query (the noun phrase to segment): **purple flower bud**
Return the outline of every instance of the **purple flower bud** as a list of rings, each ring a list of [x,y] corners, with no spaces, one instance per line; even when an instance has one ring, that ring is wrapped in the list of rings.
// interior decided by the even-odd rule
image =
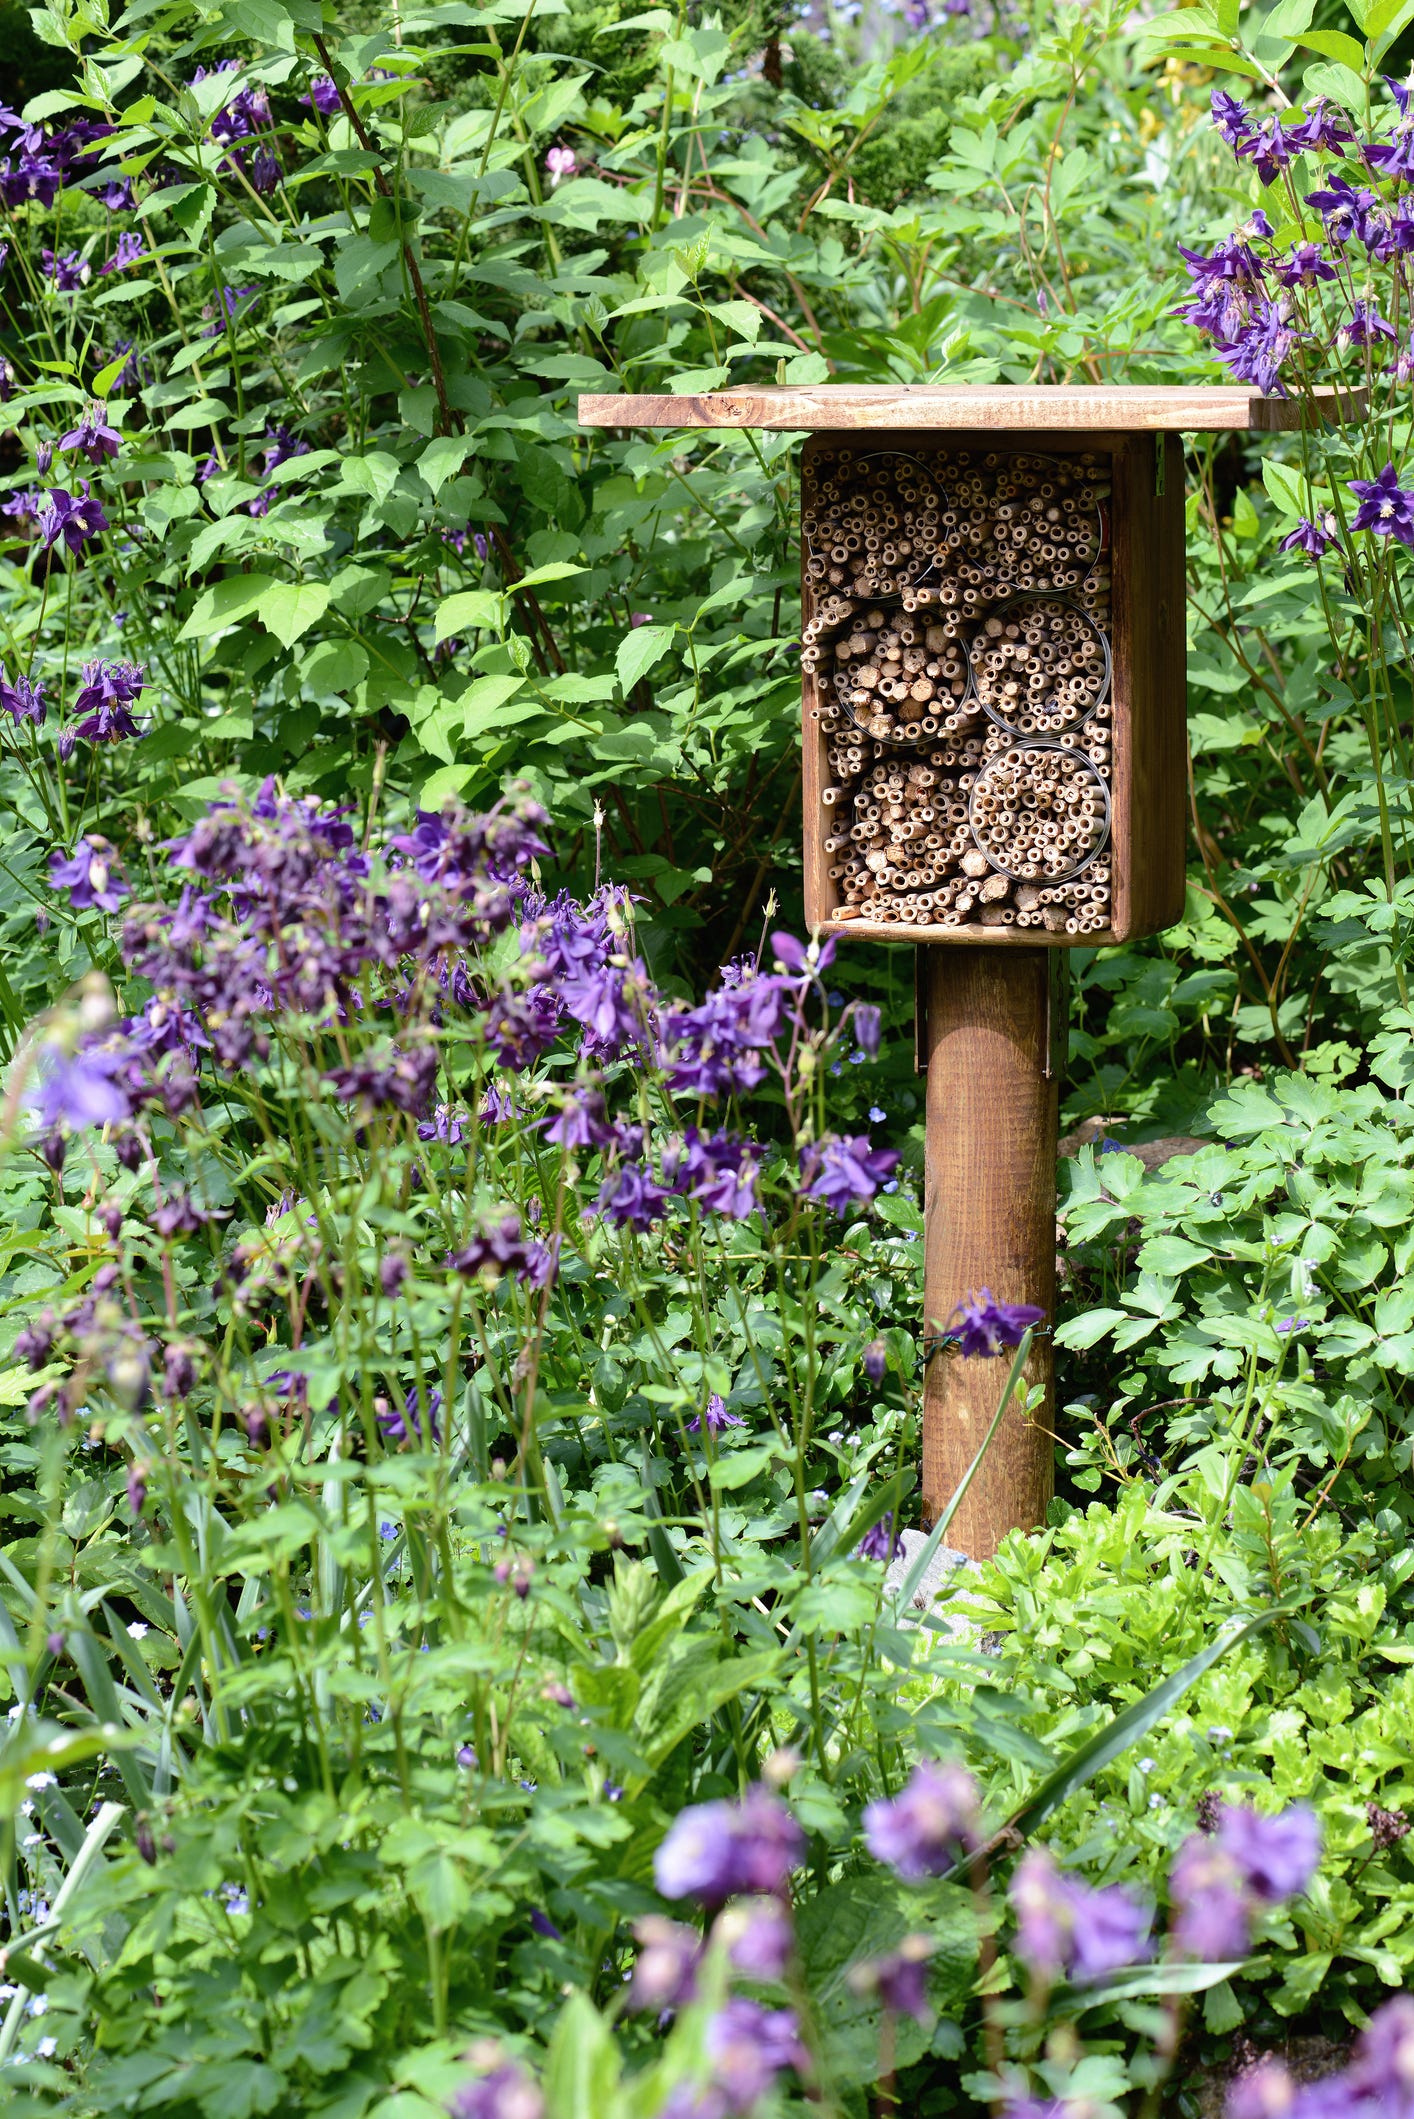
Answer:
[[[896,1797],[870,1802],[863,1814],[864,1835],[868,1851],[907,1881],[919,1881],[948,1869],[975,1841],[980,1807],[977,1787],[971,1775],[957,1763],[924,1761],[917,1765],[908,1783]]]
[[[655,2012],[680,2008],[694,1997],[696,1972],[703,1953],[702,1939],[695,1930],[661,1915],[648,1915],[635,1922],[633,1932],[640,1946],[633,1969],[628,1998],[630,2010]]]
[[[892,1559],[901,1542],[900,1535],[895,1532],[893,1511],[887,1511],[865,1534],[855,1550],[855,1558],[887,1563]]]
[[[46,440],[37,446],[36,453],[36,471],[41,476],[47,475],[53,458],[53,445]]]
[[[195,1387],[196,1373],[191,1353],[183,1346],[172,1344],[167,1347],[164,1358],[163,1394],[168,1400],[187,1397]]]
[[[896,2015],[909,2015],[921,2022],[929,2021],[933,2013],[927,2000],[927,1966],[934,1949],[932,1941],[922,1934],[905,1937],[897,1952],[857,1966],[850,1976],[850,1983],[860,1994],[877,1994],[882,2006]]]
[[[872,1059],[877,1056],[880,1047],[882,1012],[878,1005],[866,1003],[854,1003],[852,1015],[852,1024],[855,1041],[859,1049]]]
[[[465,2056],[473,2074],[469,2080],[452,2091],[445,2104],[450,2119],[543,2119],[544,2101],[537,2084],[516,2061],[505,2058],[503,2050],[495,2040],[478,2041]]]
[[[804,1858],[805,1837],[788,1807],[765,1787],[755,1783],[737,1803],[711,1802],[681,1811],[654,1855],[654,1872],[659,1889],[666,1898],[696,1897],[709,1904],[718,1904],[739,1893],[768,1894],[783,1890],[791,1873]]]
[[[390,1300],[396,1299],[410,1270],[407,1259],[399,1253],[388,1253],[380,1261],[378,1271],[380,1287],[385,1297]]]
[[[870,1381],[876,1384],[882,1382],[887,1371],[887,1349],[883,1340],[876,1338],[865,1347],[862,1358],[863,1366]]]
[[[775,1897],[741,1901],[719,1915],[713,1930],[714,1939],[725,1944],[732,1967],[749,1979],[779,1982],[784,1976],[794,1948],[793,1926],[787,1910]]]
[[[135,1463],[129,1469],[126,1488],[129,1507],[135,1519],[142,1516],[147,1496],[146,1466]]]

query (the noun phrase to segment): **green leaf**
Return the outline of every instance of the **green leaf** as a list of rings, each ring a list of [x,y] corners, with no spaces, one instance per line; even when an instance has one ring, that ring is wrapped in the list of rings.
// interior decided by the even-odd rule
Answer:
[[[438,436],[431,441],[418,459],[417,468],[420,476],[435,498],[447,479],[460,471],[468,454],[474,445],[472,438],[465,436]]]
[[[1322,95],[1337,103],[1351,115],[1363,123],[1366,100],[1365,84],[1358,73],[1344,64],[1335,62],[1311,67],[1305,72],[1303,87],[1308,97]]]
[[[272,583],[256,610],[262,623],[288,650],[324,613],[330,600],[330,588],[322,584],[277,581]]]
[[[544,564],[523,575],[520,579],[509,585],[509,593],[517,593],[524,590],[583,574],[587,569],[577,564],[559,561]]]
[[[841,2088],[856,2089],[875,2081],[879,2068],[881,2013],[877,1995],[857,1988],[854,1976],[872,1962],[897,1950],[908,1934],[922,1934],[935,1945],[927,1977],[934,2005],[949,2013],[963,2005],[971,1993],[976,1963],[976,1916],[970,1892],[955,1884],[906,1890],[885,1873],[875,1870],[833,1882],[802,1906],[798,1918],[798,1946],[831,2077]],[[923,2057],[927,2034],[910,2018],[896,2019],[896,2064],[906,2066]]]
[[[625,694],[631,691],[644,674],[657,663],[666,652],[677,630],[676,623],[636,627],[620,640],[616,654],[616,669]]]
[[[1028,1837],[1065,1801],[1131,1747],[1142,1740],[1208,1670],[1233,1648],[1279,1619],[1293,1615],[1306,1599],[1297,1597],[1224,1627],[1205,1647],[1081,1745],[1049,1775],[1008,1820],[1003,1832]]]
[[[236,575],[225,579],[202,591],[191,613],[177,636],[178,641],[207,638],[229,628],[255,612],[263,599],[275,584],[271,576],[254,573]]]
[[[501,631],[502,622],[503,598],[494,592],[476,590],[461,592],[445,599],[438,607],[434,630],[435,643],[439,645],[456,635],[476,630]]]
[[[1303,48],[1315,51],[1323,56],[1340,62],[1357,74],[1363,71],[1365,60],[1364,49],[1355,39],[1340,31],[1319,30],[1306,32],[1295,40]]]
[[[616,2042],[607,2024],[585,1993],[575,1993],[560,2012],[550,2042],[543,2080],[548,2119],[604,2119],[612,2112],[619,2087],[620,2064]]]

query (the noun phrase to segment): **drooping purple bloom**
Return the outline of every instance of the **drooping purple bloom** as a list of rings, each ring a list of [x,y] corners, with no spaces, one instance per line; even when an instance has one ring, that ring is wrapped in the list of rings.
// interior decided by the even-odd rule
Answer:
[[[1339,338],[1345,346],[1369,346],[1381,341],[1392,342],[1398,337],[1394,326],[1368,301],[1359,298],[1353,304],[1350,316],[1340,327]]]
[[[301,102],[311,106],[323,116],[331,116],[341,108],[339,88],[329,76],[321,74],[312,78],[309,95],[300,97]]]
[[[812,943],[809,947],[785,931],[776,931],[769,940],[774,958],[784,967],[785,971],[800,977],[817,978],[832,964],[836,951],[836,942],[832,937],[822,945]]]
[[[1292,129],[1293,137],[1299,138],[1302,151],[1327,152],[1341,156],[1346,145],[1353,144],[1354,136],[1344,114],[1332,108],[1327,97],[1319,96],[1303,107],[1303,121]]]
[[[901,1534],[895,1532],[893,1511],[888,1511],[865,1534],[855,1550],[855,1557],[866,1560],[888,1562],[892,1559],[901,1542]]]
[[[1320,245],[1311,241],[1294,246],[1286,258],[1275,261],[1272,268],[1275,279],[1282,287],[1310,286],[1323,281],[1334,281],[1337,277],[1335,267],[1326,259]]]
[[[1236,380],[1249,382],[1264,394],[1285,394],[1279,372],[1297,344],[1299,334],[1292,324],[1289,300],[1284,293],[1274,300],[1260,295],[1251,301],[1247,321],[1225,338],[1218,338],[1217,353]]]
[[[1363,240],[1372,215],[1378,217],[1381,211],[1380,201],[1375,194],[1366,188],[1355,189],[1344,177],[1336,175],[1326,188],[1306,194],[1306,202],[1316,208],[1324,223],[1328,239],[1341,246],[1355,237]]]
[[[801,1153],[801,1173],[807,1195],[822,1200],[837,1215],[843,1217],[854,1203],[870,1201],[900,1160],[896,1150],[871,1148],[867,1136],[829,1136],[816,1143],[808,1143]]]
[[[852,1012],[852,1028],[857,1047],[870,1059],[877,1057],[880,1045],[882,1012],[878,1005],[867,1003],[855,1003]]]
[[[89,407],[78,424],[62,436],[58,445],[60,451],[80,450],[94,464],[118,455],[122,445],[121,433],[107,423],[105,409],[95,404]]]
[[[1264,1904],[1275,1904],[1306,1890],[1319,1864],[1322,1828],[1314,1811],[1307,1805],[1295,1804],[1273,1817],[1246,1806],[1224,1806],[1220,1814],[1216,1836],[1217,1845],[1234,1861],[1251,1893]]]
[[[877,1994],[882,2006],[896,2015],[910,2015],[920,2022],[929,2022],[933,2013],[927,2000],[927,1970],[934,1946],[928,1936],[907,1936],[897,1951],[861,1965],[850,1980],[859,1992]]]
[[[887,1371],[887,1349],[882,1339],[875,1339],[865,1347],[862,1358],[864,1369],[870,1381],[876,1384],[882,1382]]]
[[[440,1413],[443,1401],[442,1392],[435,1388],[428,1390],[426,1412],[422,1412],[419,1387],[413,1384],[408,1390],[402,1409],[380,1402],[375,1413],[377,1425],[387,1440],[397,1444],[411,1440],[436,1444],[440,1441]]]
[[[86,285],[91,276],[92,268],[90,262],[74,249],[60,255],[45,247],[41,254],[46,277],[52,280],[60,293],[74,293]]]
[[[777,1981],[783,1978],[794,1950],[794,1934],[790,1914],[777,1898],[767,1897],[742,1902],[722,1912],[714,1926],[714,1939],[726,1942],[729,1960],[734,1969],[752,1980]]]
[[[705,1415],[699,1413],[688,1422],[686,1431],[690,1433],[700,1432],[705,1421],[707,1433],[716,1435],[732,1427],[743,1427],[747,1424],[742,1416],[729,1410],[719,1394],[713,1393],[709,1397]]]
[[[704,2041],[715,2087],[726,2096],[725,2112],[748,2114],[786,2068],[794,2068],[803,2073],[808,2069],[808,2059],[799,2037],[796,2017],[791,2010],[774,2010],[746,1997],[734,1996],[708,2021]]]
[[[689,1128],[681,1144],[664,1151],[663,1178],[673,1191],[693,1199],[710,1211],[735,1220],[745,1220],[758,1206],[755,1189],[759,1168],[751,1142],[721,1130],[711,1136],[703,1136],[694,1128]]]
[[[543,1124],[544,1137],[566,1151],[572,1152],[606,1145],[613,1136],[607,1122],[602,1093],[597,1087],[588,1084],[565,1089],[558,1114]]]
[[[1247,108],[1238,100],[1225,91],[1214,89],[1211,96],[1211,112],[1214,125],[1235,151],[1249,130],[1250,120]]]
[[[449,1259],[450,1268],[465,1278],[476,1278],[489,1288],[510,1273],[531,1287],[544,1287],[553,1278],[558,1262],[558,1237],[547,1242],[525,1236],[519,1216],[512,1210],[498,1219],[487,1219],[463,1248]]]
[[[1048,1850],[1034,1847],[1017,1866],[1009,1891],[1017,1917],[1016,1952],[1035,1972],[1050,1980],[1065,1972],[1081,1984],[1142,1961],[1149,1954],[1148,1937],[1150,1914],[1119,1885],[1093,1887],[1059,1870]]]
[[[75,1129],[116,1123],[129,1116],[129,1101],[115,1078],[121,1069],[122,1054],[90,1048],[68,1054],[51,1042],[40,1047],[41,1070],[36,1101],[44,1123],[51,1127],[63,1121]]]
[[[46,549],[52,548],[61,538],[70,552],[77,554],[88,539],[108,529],[108,521],[98,500],[91,496],[88,482],[80,480],[81,494],[74,494],[62,488],[54,488],[44,496],[39,513],[40,540]]]
[[[31,681],[24,675],[18,674],[13,680],[0,674],[0,710],[9,714],[16,723],[30,722],[37,726],[42,725],[47,715],[47,703],[44,697],[44,684],[42,680]]]
[[[1321,557],[1336,541],[1336,525],[1334,516],[1328,510],[1319,524],[1305,517],[1299,518],[1295,528],[1280,541],[1280,550],[1300,549],[1313,559]]]
[[[998,1302],[986,1288],[957,1305],[949,1324],[949,1334],[965,1358],[999,1356],[1003,1351],[1019,1346],[1027,1331],[1044,1322],[1045,1311],[1033,1305]]]
[[[1200,1832],[1190,1836],[1179,1850],[1170,1871],[1169,1887],[1174,1910],[1170,1931],[1174,1945],[1182,1955],[1207,1963],[1238,1961],[1246,1956],[1249,1947],[1253,1904],[1242,1874],[1230,1855],[1210,1837]]]
[[[515,2061],[507,2058],[494,2039],[476,2042],[465,2057],[476,2073],[472,2078],[455,2088],[445,2101],[449,2119],[543,2119],[545,2109],[543,2096],[533,2078]]]
[[[641,1948],[634,1964],[628,1999],[629,2009],[656,2012],[680,2008],[693,1998],[696,1972],[703,1953],[703,1940],[696,1930],[662,1915],[647,1915],[634,1922],[634,1934]]]
[[[113,254],[101,265],[100,272],[104,276],[123,271],[147,255],[144,239],[141,235],[130,231],[124,231],[119,236]]]
[[[1351,524],[1353,531],[1367,530],[1376,535],[1394,537],[1407,546],[1414,547],[1414,493],[1401,489],[1395,468],[1391,460],[1374,480],[1348,481],[1360,504]]]
[[[907,1881],[920,1881],[948,1869],[975,1842],[980,1808],[977,1786],[970,1774],[954,1762],[924,1761],[917,1764],[909,1781],[895,1798],[872,1801],[863,1812],[864,1837],[870,1853]]]
[[[695,1897],[708,1904],[720,1904],[733,1895],[770,1895],[784,1889],[792,1871],[803,1862],[805,1851],[805,1836],[785,1802],[760,1783],[752,1785],[738,1802],[715,1801],[682,1810],[654,1854],[654,1872],[659,1891],[667,1898]]]
[[[106,840],[95,835],[89,835],[79,841],[72,856],[67,859],[57,848],[51,855],[49,879],[52,887],[67,891],[74,910],[96,909],[111,913],[117,911],[129,893],[113,862],[113,849]]]
[[[1261,183],[1269,186],[1301,151],[1304,144],[1297,128],[1284,126],[1278,113],[1273,115],[1245,132],[1235,144],[1236,158],[1251,160]]]
[[[78,740],[93,742],[113,742],[139,738],[144,733],[130,710],[145,688],[145,672],[141,665],[95,662],[83,666],[81,688],[74,702],[73,713],[84,717],[63,730],[58,744],[62,759],[70,757]]]

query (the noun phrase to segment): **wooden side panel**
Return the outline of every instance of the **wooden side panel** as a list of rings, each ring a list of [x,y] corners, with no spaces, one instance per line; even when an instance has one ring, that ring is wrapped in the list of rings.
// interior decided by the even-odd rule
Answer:
[[[803,884],[805,923],[808,931],[826,927],[840,901],[837,885],[828,876],[829,859],[823,848],[825,810],[821,798],[828,781],[827,747],[821,724],[813,717],[819,700],[813,671],[802,672],[802,800],[804,825]],[[802,539],[801,568],[802,626],[808,625],[815,613],[815,596],[805,572],[806,556]],[[817,445],[810,440],[802,453],[802,473]]]
[[[1112,592],[1116,746],[1114,800],[1114,937],[1123,940],[1160,931],[1181,917],[1185,892],[1186,791],[1186,660],[1183,454],[1176,436],[1117,442],[1115,449]]]

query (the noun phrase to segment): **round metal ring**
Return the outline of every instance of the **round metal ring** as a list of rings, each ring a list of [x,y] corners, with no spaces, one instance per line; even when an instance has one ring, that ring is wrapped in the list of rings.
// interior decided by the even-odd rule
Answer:
[[[1099,689],[1087,707],[1073,721],[1053,726],[1075,732],[1085,726],[1109,696],[1113,672],[1112,656],[1108,637],[1086,611],[1066,597],[1049,592],[1033,591],[1012,597],[993,609],[967,643],[967,661],[971,680],[970,692],[994,726],[1027,743],[1033,740],[1008,719],[1000,706],[987,701],[973,655],[986,637],[986,623],[991,620],[1005,622],[1009,614],[1039,605],[1061,609],[1098,643],[1104,661]],[[1035,731],[1035,740],[1052,740],[1053,729]],[[1047,702],[1039,708],[1028,702],[1026,712],[1045,713],[1052,702]]]
[[[974,843],[993,868],[1016,882],[1037,883],[1044,887],[1075,880],[1097,859],[1109,843],[1111,826],[1111,805],[1108,785],[1086,753],[1066,749],[1053,738],[1026,739],[995,755],[977,774],[968,796],[968,822]],[[1064,870],[1039,876],[1025,876],[999,859],[984,842],[978,830],[976,808],[979,795],[986,793],[988,781],[1002,763],[1020,751],[1045,751],[1070,758],[1086,773],[1101,796],[1102,816],[1098,834],[1084,857]]]

